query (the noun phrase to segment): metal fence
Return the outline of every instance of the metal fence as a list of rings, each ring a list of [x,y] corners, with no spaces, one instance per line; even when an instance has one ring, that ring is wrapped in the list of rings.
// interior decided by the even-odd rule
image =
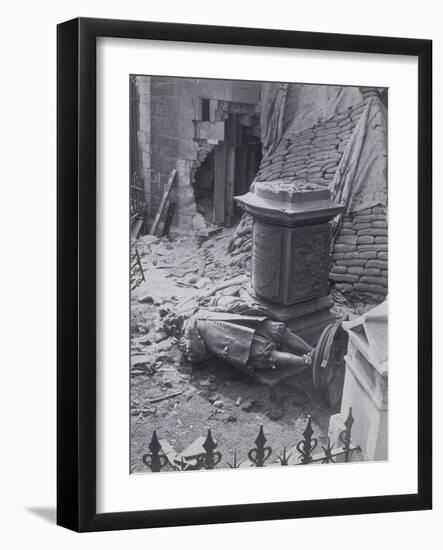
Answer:
[[[145,205],[144,188],[144,179],[138,174],[134,172],[131,182],[130,189],[130,209],[131,223],[138,219],[143,219],[146,203]]]
[[[140,258],[137,248],[131,246],[130,259],[130,281],[131,291],[134,290],[144,282],[145,280],[144,272]]]
[[[361,449],[352,442],[352,428],[354,421],[350,407],[348,417],[344,423],[345,427],[339,434],[338,438],[340,445],[335,449],[328,436],[326,445],[319,445],[319,440],[314,435],[314,431],[312,427],[312,419],[308,416],[303,438],[290,448],[284,447],[280,453],[274,453],[265,436],[262,424],[254,442],[255,446],[247,452],[247,457],[240,458],[236,451],[231,458],[223,460],[221,452],[217,450],[218,445],[209,428],[202,446],[205,451],[190,457],[186,457],[172,452],[165,452],[164,445],[154,429],[149,448],[149,453],[143,455],[142,460],[145,466],[152,472],[159,472],[164,469],[181,471],[188,470],[209,470],[219,467],[226,467],[230,468],[299,465],[305,465],[319,463],[323,464],[334,463],[338,461],[350,462],[354,452]],[[274,455],[274,459],[270,458]]]

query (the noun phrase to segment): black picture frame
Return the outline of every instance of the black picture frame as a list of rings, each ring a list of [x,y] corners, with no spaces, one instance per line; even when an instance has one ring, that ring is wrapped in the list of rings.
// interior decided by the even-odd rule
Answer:
[[[79,18],[59,24],[57,34],[58,59],[57,132],[58,137],[57,160],[58,199],[57,204],[58,257],[57,392],[57,524],[78,531],[91,531],[278,519],[430,509],[432,505],[432,372],[432,207],[432,42],[428,40],[306,32],[151,22]],[[106,513],[96,513],[96,251],[96,41],[97,37],[106,37],[287,48],[416,56],[418,60],[418,369],[418,489],[416,494],[235,505],[164,510]]]

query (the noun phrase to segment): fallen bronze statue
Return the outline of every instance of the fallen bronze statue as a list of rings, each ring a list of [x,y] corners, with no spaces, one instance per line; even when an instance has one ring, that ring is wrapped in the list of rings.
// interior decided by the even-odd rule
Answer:
[[[231,296],[216,296],[202,300],[196,310],[185,319],[170,318],[166,322],[176,330],[180,348],[190,362],[201,362],[215,356],[248,374],[255,374],[259,372],[289,370],[294,373],[301,372],[311,365],[313,348],[304,340],[290,331],[284,323],[270,319],[267,311],[259,304],[253,301]]]
[[[347,339],[339,321],[330,325],[323,331],[315,348],[293,332],[282,322],[271,319],[261,305],[254,301],[232,296],[207,297],[188,315],[175,315],[171,313],[165,318],[165,328],[170,335],[177,338],[179,348],[190,362],[197,363],[206,361],[215,356],[238,370],[272,387],[287,378],[298,375],[311,368],[314,385],[323,395],[330,408],[337,408],[341,399],[345,369],[344,356],[347,344]]]
[[[179,342],[179,347],[191,362],[200,362],[215,356],[241,370],[250,374],[255,371],[272,370],[283,368],[291,368],[298,372],[305,370],[311,363],[311,354],[313,349],[309,344],[289,330],[284,323],[271,320],[264,316],[246,315],[213,311],[201,310],[189,319],[186,323],[183,335]]]

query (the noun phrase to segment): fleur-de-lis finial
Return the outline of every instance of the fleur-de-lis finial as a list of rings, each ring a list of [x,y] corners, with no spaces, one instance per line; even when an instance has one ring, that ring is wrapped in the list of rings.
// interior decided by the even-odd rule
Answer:
[[[312,426],[312,420],[309,414],[308,417],[308,421],[305,429],[302,435],[303,435],[304,439],[298,442],[296,446],[297,450],[300,452],[301,464],[309,464],[312,460],[312,454],[313,450],[317,447],[318,441],[317,439],[312,437],[314,432]]]
[[[160,453],[161,449],[162,449],[159,441],[157,435],[156,430],[154,430],[151,441],[148,447],[151,452],[143,455],[142,459],[145,465],[153,472],[160,472],[162,468],[166,465],[168,461],[166,456]]]
[[[212,436],[211,429],[208,429],[207,437],[202,445],[206,452],[197,456],[197,462],[200,467],[206,469],[213,469],[221,460],[222,456],[220,452],[214,452],[218,445]]]
[[[248,458],[254,463],[256,467],[263,467],[266,460],[268,459],[272,452],[271,448],[268,446],[264,446],[267,440],[264,434],[263,425],[260,425],[259,433],[255,441],[256,448],[252,449],[248,452]]]

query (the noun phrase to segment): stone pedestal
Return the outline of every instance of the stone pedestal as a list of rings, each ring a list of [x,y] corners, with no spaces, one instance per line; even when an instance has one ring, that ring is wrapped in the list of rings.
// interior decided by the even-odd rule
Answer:
[[[386,301],[356,320],[344,322],[342,326],[349,336],[348,351],[345,357],[346,363],[346,370],[341,409],[342,417],[346,418],[350,407],[355,421],[352,431],[352,440],[361,447],[364,460],[386,460],[388,456],[388,380],[387,357],[387,341],[388,335]]]
[[[334,319],[328,312],[332,304],[328,297],[328,276],[330,264],[330,252],[331,238],[329,221],[343,211],[343,207],[333,202],[329,191],[303,182],[289,182],[283,180],[270,182],[255,182],[253,191],[236,198],[239,205],[253,216],[252,278],[252,291],[256,299],[263,302],[276,318],[286,321],[291,328],[314,344],[323,328]]]

